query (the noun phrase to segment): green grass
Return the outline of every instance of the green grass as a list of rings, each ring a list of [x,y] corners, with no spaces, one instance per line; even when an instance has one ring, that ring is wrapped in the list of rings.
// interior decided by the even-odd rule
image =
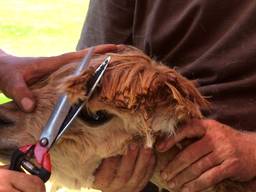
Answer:
[[[60,54],[64,52],[75,50],[86,14],[88,7],[89,0],[14,0],[10,0],[6,1],[2,0],[0,3],[0,48],[8,52],[21,56],[43,56]],[[0,104],[1,104],[10,100],[0,94]]]
[[[12,53],[20,55],[53,55],[68,51],[74,50],[78,41],[87,10],[88,4],[88,0],[13,0],[6,1],[2,0],[0,3],[0,47]]]

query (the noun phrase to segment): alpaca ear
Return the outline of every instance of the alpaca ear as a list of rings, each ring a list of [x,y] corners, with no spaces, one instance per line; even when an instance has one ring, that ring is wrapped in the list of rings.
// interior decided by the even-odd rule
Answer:
[[[180,76],[181,77],[177,78],[178,83],[182,89],[182,90],[187,98],[193,103],[197,105],[198,107],[203,108],[207,108],[209,107],[209,103],[201,94],[197,88],[196,85],[195,81],[191,81],[185,78]]]
[[[15,101],[12,101],[1,105],[0,106],[0,127],[3,128],[10,126],[8,127],[15,125],[15,123],[19,118],[21,112],[18,107],[14,102]]]
[[[209,106],[209,104],[200,93],[193,82],[180,75],[180,74],[173,69],[167,69],[161,68],[166,72],[163,72],[169,76],[169,80],[165,82],[166,86],[170,89],[171,97],[177,102],[176,113],[183,119],[184,114],[188,114],[189,116],[196,117],[201,117],[201,114],[200,109],[207,109]]]
[[[65,78],[61,81],[59,86],[57,88],[58,91],[61,92],[67,92],[69,99],[71,103],[75,103],[79,101],[80,100],[85,100],[87,99],[86,96],[89,90],[88,89],[87,84],[88,82],[92,77],[95,71],[94,67],[89,67],[88,69],[84,71],[81,75],[78,76],[74,76],[72,75]]]

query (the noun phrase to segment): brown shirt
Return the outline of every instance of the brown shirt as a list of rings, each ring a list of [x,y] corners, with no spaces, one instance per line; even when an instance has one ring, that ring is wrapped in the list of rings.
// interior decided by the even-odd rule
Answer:
[[[207,96],[212,103],[213,108],[209,116],[238,129],[251,130],[256,130],[256,28],[256,0],[91,0],[88,14],[77,49],[104,43],[120,43],[133,45],[143,50],[148,54],[155,58],[164,62],[168,65],[175,68],[189,79],[198,81],[199,88],[203,95]]]

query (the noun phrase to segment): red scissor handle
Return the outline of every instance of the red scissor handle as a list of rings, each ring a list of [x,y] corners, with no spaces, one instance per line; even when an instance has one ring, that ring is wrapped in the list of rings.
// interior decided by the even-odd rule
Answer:
[[[41,147],[39,143],[38,144],[32,145],[28,145],[21,147],[14,152],[11,159],[10,170],[13,170],[23,172],[28,172],[29,174],[36,175],[41,178],[44,182],[48,181],[51,175],[51,165],[50,156],[46,148]],[[32,160],[35,159],[34,163]]]

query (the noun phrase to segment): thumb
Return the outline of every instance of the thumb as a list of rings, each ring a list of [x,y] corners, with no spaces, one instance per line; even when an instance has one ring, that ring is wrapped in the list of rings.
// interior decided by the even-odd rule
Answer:
[[[30,112],[34,109],[35,105],[35,101],[34,97],[32,93],[27,86],[24,80],[21,76],[17,74],[13,75],[9,74],[9,77],[7,83],[5,84],[3,92],[8,96],[12,98],[21,109],[25,112]]]

